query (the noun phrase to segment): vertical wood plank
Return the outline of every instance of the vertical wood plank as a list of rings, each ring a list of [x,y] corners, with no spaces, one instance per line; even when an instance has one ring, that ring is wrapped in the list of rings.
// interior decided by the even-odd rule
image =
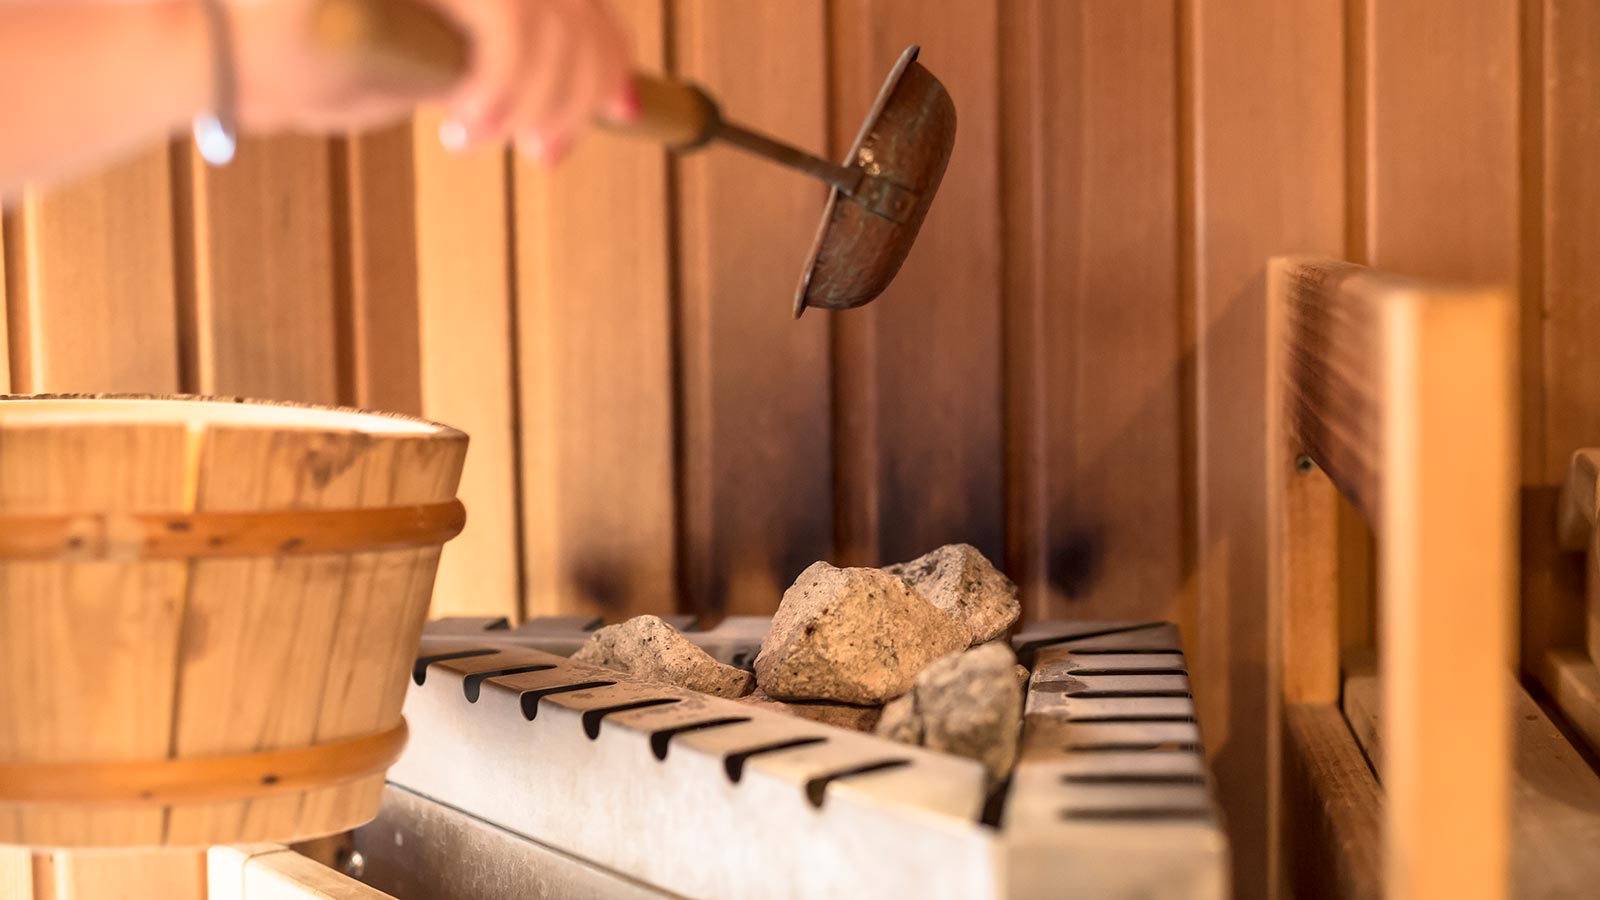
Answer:
[[[521,614],[519,492],[516,435],[515,333],[513,328],[507,164],[503,150],[463,158],[444,151],[438,140],[439,115],[419,116],[413,130],[417,275],[422,408],[424,415],[467,432],[472,440],[458,494],[470,513],[466,530],[443,549],[432,610],[434,615],[505,615],[515,620]]]
[[[1173,0],[1113,4],[1009,0],[1003,5],[1004,187],[1005,210],[1008,496],[1012,502],[1008,555],[1035,617],[1174,618],[1185,575],[1182,314],[1178,296],[1177,17]]]
[[[1365,0],[1363,45],[1365,49],[1365,233],[1366,264],[1405,275],[1515,285],[1518,277],[1518,5],[1516,0],[1489,0],[1463,5],[1447,0]]]
[[[206,855],[203,850],[105,851],[54,854],[50,865],[49,892],[36,894],[37,900],[200,900],[207,897]]]
[[[4,214],[0,214],[0,392],[9,392],[11,389],[9,321],[10,313],[7,301],[6,236],[6,222]]]
[[[1473,898],[1499,900],[1508,896],[1511,685],[1503,668],[1516,599],[1515,524],[1517,516],[1516,311],[1510,290],[1468,294],[1407,297],[1386,308],[1383,414],[1383,493],[1380,533],[1380,640],[1385,746],[1386,834],[1385,880],[1387,896],[1434,900]]]
[[[678,261],[681,284],[679,354],[682,364],[682,471],[685,575],[689,597],[698,609],[756,615],[774,610],[783,591],[807,564],[833,555],[832,471],[828,313],[792,320],[788,306],[826,194],[817,184],[735,150],[715,149],[682,158],[678,168]],[[817,153],[826,151],[826,33],[823,0],[748,5],[736,14],[718,0],[691,0],[677,4],[673,31],[676,75],[710,88],[730,118]]]
[[[187,565],[181,561],[145,567],[126,563],[13,562],[0,571],[0,628],[21,640],[28,652],[7,654],[0,677],[0,705],[8,715],[33,727],[0,730],[0,758],[53,760],[162,758],[167,752],[179,651],[176,640],[149,640],[149,634],[175,635]],[[184,435],[181,427],[156,430],[111,425],[64,434],[60,430],[12,428],[0,441],[0,452],[13,462],[0,484],[0,506],[9,512],[75,513],[87,508],[120,511],[183,508]],[[158,808],[90,812],[69,806],[45,806],[0,816],[0,841],[47,846],[83,841],[86,834],[103,843],[154,844],[162,839],[162,811]],[[66,647],[102,663],[91,672],[82,667],[53,667],[50,661]],[[37,474],[53,463],[62,469],[94,474],[78,479],[46,479]]]
[[[334,144],[334,220],[331,234],[340,271],[335,290],[340,292],[344,347],[341,357],[348,369],[340,375],[342,400],[363,408],[421,414],[422,398],[420,375],[417,211],[411,126],[409,122],[370,133],[352,136]]]
[[[1364,156],[1356,163],[1364,168],[1364,253],[1370,265],[1405,275],[1517,287],[1520,253],[1519,0],[1488,0],[1463,7],[1448,0],[1366,0],[1362,16]],[[1547,539],[1551,517],[1533,524]],[[1558,485],[1565,468],[1554,476]]]
[[[1344,240],[1343,113],[1343,5],[1336,0],[1283,3],[1274,0],[1193,0],[1186,6],[1183,83],[1189,128],[1184,177],[1192,221],[1186,275],[1194,303],[1197,410],[1197,588],[1194,626],[1186,636],[1196,698],[1231,835],[1236,898],[1265,898],[1277,877],[1269,870],[1269,773],[1276,772],[1277,686],[1260,673],[1273,671],[1268,639],[1276,627],[1266,608],[1264,449],[1259,423],[1264,397],[1263,273],[1267,257],[1284,251],[1340,255]]]
[[[1572,451],[1600,445],[1600,366],[1593,357],[1594,336],[1600,333],[1600,263],[1592,252],[1600,234],[1600,158],[1595,157],[1593,111],[1600,102],[1600,7],[1577,0],[1540,0],[1529,4],[1537,50],[1542,50],[1543,77],[1524,93],[1543,112],[1526,149],[1538,161],[1528,191],[1527,265],[1540,293],[1523,297],[1525,327],[1531,322],[1542,357],[1531,361],[1541,394],[1524,398],[1524,418],[1535,418],[1536,436],[1524,443],[1524,589],[1523,644],[1525,665],[1533,669],[1551,648],[1582,645],[1575,637],[1583,633],[1584,578],[1579,557],[1557,553],[1549,534],[1555,503]]]
[[[341,400],[332,186],[332,163],[328,140],[290,136],[242,140],[233,163],[220,169],[209,168],[190,147],[184,153],[179,180],[180,229],[191,249],[187,271],[180,273],[192,338],[187,366],[199,392],[336,404]]]
[[[514,172],[517,317],[523,460],[526,614],[597,612],[612,617],[672,611],[678,582],[673,440],[672,339],[667,159],[660,145],[602,134],[588,137],[558,169],[549,172],[519,159]],[[628,0],[614,7],[632,33],[638,65],[647,70],[662,69],[664,14],[662,0]]]
[[[29,188],[6,237],[11,280],[10,316],[18,331],[14,336],[16,389],[29,392],[170,391],[178,389],[177,336],[170,166],[167,148],[164,144],[128,162],[44,193]]]
[[[835,316],[836,498],[841,558],[852,564],[906,560],[946,542],[967,542],[999,560],[1003,546],[1003,491],[998,12],[998,0],[944,5],[905,0],[834,0],[831,8],[833,81],[833,150],[843,155],[898,54],[911,42],[922,45],[921,61],[948,87],[959,115],[958,135],[949,167],[917,242],[893,286],[869,307]]]

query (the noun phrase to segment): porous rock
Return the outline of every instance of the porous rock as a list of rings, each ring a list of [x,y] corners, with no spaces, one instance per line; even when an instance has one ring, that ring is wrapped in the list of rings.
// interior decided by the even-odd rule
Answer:
[[[759,689],[737,701],[754,707],[784,713],[827,725],[865,732],[872,732],[879,720],[882,709],[876,706],[864,706],[824,701],[782,701],[771,698]]]
[[[1020,617],[1020,603],[1018,589],[1010,579],[994,567],[980,551],[968,544],[949,544],[941,547],[911,561],[889,566],[883,570],[901,578],[919,595],[964,623],[972,633],[970,644],[976,645],[1001,637]]]
[[[805,570],[785,594],[754,664],[757,682],[767,695],[778,700],[825,700],[862,705],[877,705],[909,690],[918,672],[931,661],[970,644],[970,632],[957,619],[913,593],[902,579],[871,568],[838,568],[820,561]]]
[[[1023,710],[1022,695],[1017,682],[1015,654],[1005,644],[996,642],[939,659],[918,676],[910,693],[886,705],[876,730],[879,736],[981,761],[993,781],[1006,777],[1016,759]]]
[[[619,624],[600,628],[571,658],[576,661],[596,664],[620,671],[638,680],[673,685],[724,698],[737,698],[749,693],[754,683],[750,673],[719,662],[657,616],[641,615]]]

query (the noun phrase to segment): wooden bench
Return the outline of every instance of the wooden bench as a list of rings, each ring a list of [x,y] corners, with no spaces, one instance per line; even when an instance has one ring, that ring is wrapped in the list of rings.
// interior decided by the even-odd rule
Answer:
[[[1499,900],[1507,895],[1511,623],[1516,588],[1515,307],[1505,292],[1425,285],[1328,259],[1274,259],[1268,279],[1269,386],[1267,411],[1270,549],[1269,608],[1277,618],[1281,727],[1272,803],[1278,823],[1277,874],[1299,897],[1391,898],[1397,900]],[[1377,654],[1383,677],[1374,729],[1385,737],[1382,790],[1340,704],[1342,685],[1337,509],[1341,493],[1369,524],[1377,540]]]

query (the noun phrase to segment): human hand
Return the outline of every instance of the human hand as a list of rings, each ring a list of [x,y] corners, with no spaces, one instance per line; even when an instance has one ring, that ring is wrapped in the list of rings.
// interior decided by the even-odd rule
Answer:
[[[467,72],[439,98],[447,112],[440,140],[456,150],[515,138],[522,151],[549,164],[559,160],[596,115],[626,122],[638,114],[626,38],[601,0],[390,0],[428,4],[459,28],[469,47]],[[404,116],[423,97],[370,83],[355,66],[318,46],[311,37],[316,0],[229,0],[238,86],[238,119],[244,129],[334,131],[364,127]]]

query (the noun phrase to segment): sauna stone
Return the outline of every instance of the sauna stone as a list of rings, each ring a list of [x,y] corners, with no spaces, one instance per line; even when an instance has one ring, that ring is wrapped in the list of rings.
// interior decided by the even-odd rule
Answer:
[[[911,561],[886,567],[884,571],[900,577],[917,594],[964,623],[971,632],[970,644],[974,645],[993,640],[1005,634],[1020,616],[1020,604],[1017,586],[1005,575],[996,569],[980,551],[968,544],[949,544],[941,547]]]
[[[870,733],[878,723],[882,708],[875,706],[864,706],[823,701],[797,701],[789,702],[776,700],[758,690],[738,700],[753,707],[784,713],[827,725]]]
[[[935,659],[968,646],[971,632],[955,618],[912,592],[902,579],[873,568],[838,568],[820,561],[807,568],[785,594],[754,664],[756,678],[764,694],[779,700],[825,700],[862,705],[880,704],[907,691],[920,671]]]
[[[748,672],[719,662],[657,616],[641,615],[619,624],[600,628],[571,658],[575,661],[599,665],[623,672],[638,680],[673,685],[724,698],[737,698],[749,693],[754,681]]]
[[[875,732],[884,738],[981,761],[993,782],[1005,777],[1016,760],[1024,698],[1018,684],[1016,657],[1005,644],[997,642],[945,657],[933,663],[917,677],[910,692],[886,705]]]

